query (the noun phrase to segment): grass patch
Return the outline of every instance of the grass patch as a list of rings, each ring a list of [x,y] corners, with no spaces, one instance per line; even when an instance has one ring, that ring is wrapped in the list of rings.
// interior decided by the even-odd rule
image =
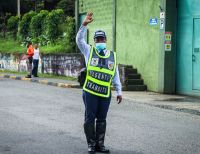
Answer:
[[[18,42],[12,39],[0,39],[0,53],[6,53],[19,54],[26,53],[27,49],[26,47],[22,47],[20,42]],[[58,44],[53,44],[46,46],[41,46],[40,48],[40,52],[43,54],[56,54],[65,53],[74,52],[69,50],[71,50],[68,46],[63,43],[56,43]]]
[[[17,53],[21,53],[19,54],[23,53],[26,53],[26,48],[21,46],[20,47],[20,43],[11,39],[0,39],[0,52],[3,53],[14,53],[12,54]]]
[[[54,44],[56,45],[52,45],[44,46],[40,47],[40,52],[43,54],[55,54],[64,53],[68,53],[66,49],[66,47],[65,47],[61,44]]]
[[[60,79],[65,80],[76,81],[77,79],[73,77],[69,77],[56,75],[52,74],[46,74],[40,73],[38,74],[40,78],[47,78]],[[10,74],[23,75],[27,75],[27,72],[20,72],[16,71],[4,70],[0,70],[0,73],[5,73],[6,75],[6,73]]]

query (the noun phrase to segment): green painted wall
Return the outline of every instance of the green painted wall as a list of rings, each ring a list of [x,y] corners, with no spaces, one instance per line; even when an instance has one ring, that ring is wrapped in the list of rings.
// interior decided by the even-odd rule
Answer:
[[[159,62],[160,46],[159,44],[160,40],[160,32],[159,23],[155,26],[149,26],[149,18],[158,18],[159,22],[160,12],[159,6],[160,4],[160,0],[117,0],[116,7],[117,5],[116,14],[116,47],[118,58],[118,62],[122,64],[130,64],[137,68],[148,87],[148,90],[154,91],[158,91],[158,70],[159,70],[158,66]]]
[[[79,16],[91,10],[94,14],[94,22],[88,26],[89,28],[89,43],[93,45],[93,35],[95,30],[101,29],[106,31],[108,38],[108,49],[116,48],[118,63],[132,65],[139,70],[138,71],[142,76],[147,86],[149,91],[163,92],[164,72],[164,50],[162,45],[160,45],[164,43],[160,40],[164,38],[164,30],[160,31],[159,23],[160,11],[159,5],[163,6],[165,4],[165,0],[116,0],[116,10],[115,10],[114,0],[79,0],[78,8],[79,12]],[[115,31],[113,26],[114,20],[114,10],[116,14],[116,43],[113,39],[113,31]],[[150,18],[158,18],[158,24],[154,26],[150,26],[149,22]],[[117,44],[113,47],[113,42]]]
[[[113,0],[79,0],[79,14],[85,13],[89,11],[92,11],[94,14],[94,21],[88,26],[89,30],[89,43],[93,45],[94,44],[93,37],[95,31],[99,29],[103,30],[105,31],[107,35],[107,41],[109,50],[110,49],[112,49],[112,26],[113,18],[112,14],[113,10]]]

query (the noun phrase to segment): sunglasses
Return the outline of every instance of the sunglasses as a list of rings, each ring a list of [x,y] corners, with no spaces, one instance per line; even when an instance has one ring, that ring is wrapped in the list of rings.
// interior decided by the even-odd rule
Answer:
[[[105,43],[106,42],[106,38],[102,37],[98,37],[94,39],[95,43]]]

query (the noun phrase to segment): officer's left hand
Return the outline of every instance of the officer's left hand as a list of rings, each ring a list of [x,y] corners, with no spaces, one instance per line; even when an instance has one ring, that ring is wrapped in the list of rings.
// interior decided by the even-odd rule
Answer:
[[[117,99],[118,104],[120,104],[122,100],[122,96],[120,94],[119,96],[118,94]]]

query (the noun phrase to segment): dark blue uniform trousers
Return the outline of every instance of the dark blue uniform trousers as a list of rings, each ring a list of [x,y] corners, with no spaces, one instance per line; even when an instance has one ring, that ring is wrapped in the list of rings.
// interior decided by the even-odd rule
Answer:
[[[106,98],[94,95],[87,92],[83,90],[83,99],[85,107],[85,123],[91,123],[95,122],[95,119],[100,122],[106,121],[107,114],[111,100],[111,95],[110,93],[110,97]]]

